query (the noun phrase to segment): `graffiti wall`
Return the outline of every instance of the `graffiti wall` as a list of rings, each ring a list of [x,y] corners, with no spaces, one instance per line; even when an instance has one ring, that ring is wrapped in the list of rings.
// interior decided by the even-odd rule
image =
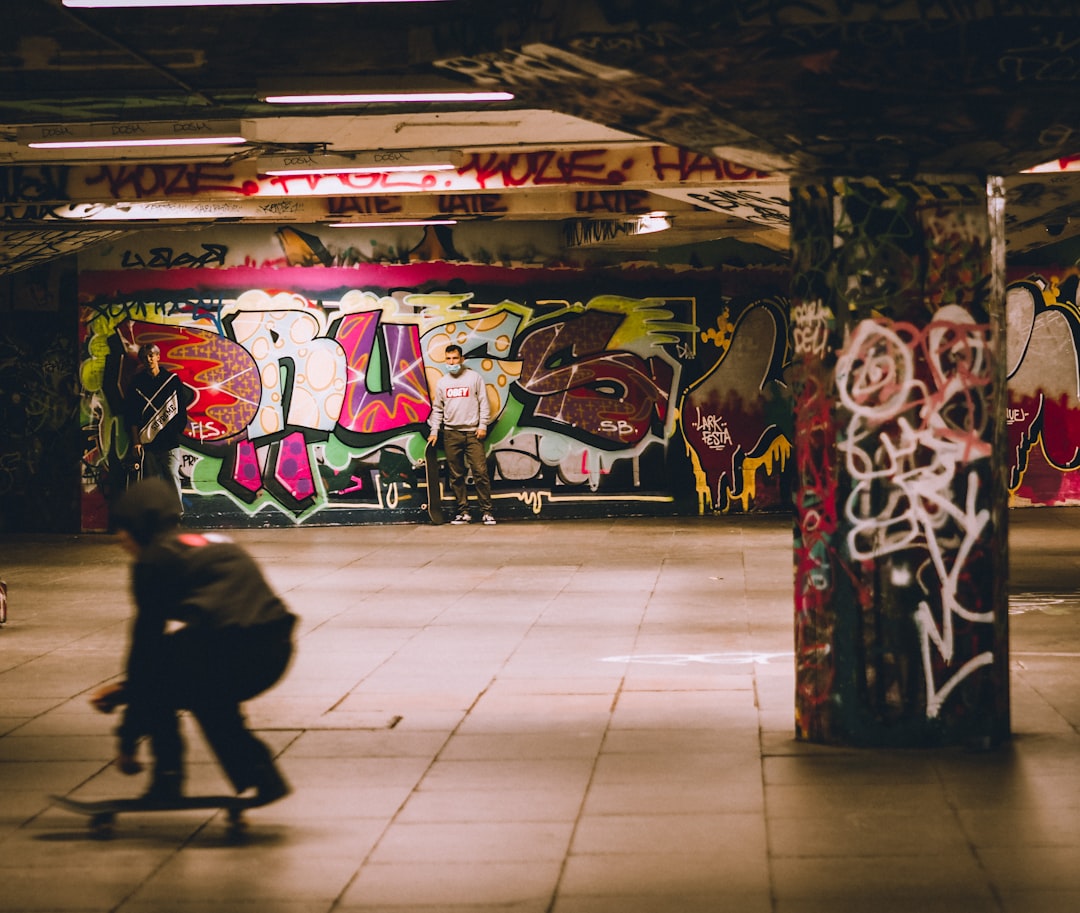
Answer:
[[[1055,506],[1080,504],[1080,406],[1080,301],[1078,297],[1080,271],[1076,267],[1017,273],[1011,277],[1006,297],[1007,349],[1009,364],[1009,397],[1008,420],[1010,459],[1009,486],[1012,506]]]
[[[75,263],[69,259],[42,266],[30,267],[9,276],[0,276],[0,531],[45,532],[78,532],[79,490],[74,469],[78,440],[79,389],[76,382],[78,357],[75,329]]]
[[[442,372],[446,345],[461,344],[468,364],[484,376],[493,422],[486,442],[497,512],[505,516],[585,516],[787,510],[791,406],[782,376],[788,361],[786,270],[761,269],[488,265],[450,260],[456,237],[417,229],[387,243],[344,246],[332,230],[238,226],[213,233],[150,235],[102,247],[81,258],[79,283],[83,446],[83,527],[107,528],[109,500],[124,488],[131,443],[120,417],[142,343],[157,343],[163,362],[195,392],[182,451],[182,484],[188,515],[196,522],[233,526],[422,521],[427,495],[420,469],[434,384]]]

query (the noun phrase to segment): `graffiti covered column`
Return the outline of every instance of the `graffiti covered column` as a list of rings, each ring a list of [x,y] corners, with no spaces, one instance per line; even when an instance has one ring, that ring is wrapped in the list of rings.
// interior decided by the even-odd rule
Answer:
[[[796,736],[810,742],[857,745],[996,744],[1009,736],[1006,573],[1007,559],[1003,194],[999,181],[917,179],[909,181],[842,179],[794,181],[792,188],[793,314],[796,485],[795,521]]]

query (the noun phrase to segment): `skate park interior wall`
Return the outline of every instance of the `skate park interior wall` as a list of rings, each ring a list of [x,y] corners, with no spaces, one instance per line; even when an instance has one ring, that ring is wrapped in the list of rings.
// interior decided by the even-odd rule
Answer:
[[[81,495],[78,470],[81,441],[76,306],[76,265],[74,257],[65,257],[52,263],[0,277],[0,532],[75,532]]]
[[[462,345],[468,364],[484,376],[493,422],[486,442],[497,511],[506,517],[562,517],[786,510],[790,424],[783,374],[788,358],[786,268],[782,263],[679,265],[598,256],[573,263],[561,248],[558,230],[489,228],[486,234],[412,227],[356,242],[357,235],[319,227],[238,226],[197,233],[153,235],[102,244],[80,258],[79,291],[85,455],[82,528],[106,528],[108,502],[124,484],[130,441],[118,417],[139,344],[154,341],[165,364],[194,389],[182,469],[187,514],[195,524],[222,526],[418,522],[426,518],[422,460],[432,390],[448,343]]]
[[[791,334],[787,266],[774,252],[726,242],[648,255],[596,251],[569,257],[556,233],[502,226],[468,231],[409,229],[339,235],[321,228],[243,226],[121,235],[85,252],[0,278],[0,528],[6,531],[70,532],[108,529],[108,502],[125,484],[126,433],[116,419],[123,388],[135,366],[132,347],[148,335],[169,352],[168,363],[201,392],[183,452],[184,489],[193,522],[223,526],[422,522],[424,496],[419,468],[431,385],[441,370],[441,351],[453,336],[488,380],[489,400],[498,417],[488,449],[499,511],[518,518],[788,511],[790,507],[790,400],[785,379]],[[1080,335],[1075,258],[1063,256],[1064,265],[1009,265],[1007,302],[1011,505],[1017,507],[1080,504]]]

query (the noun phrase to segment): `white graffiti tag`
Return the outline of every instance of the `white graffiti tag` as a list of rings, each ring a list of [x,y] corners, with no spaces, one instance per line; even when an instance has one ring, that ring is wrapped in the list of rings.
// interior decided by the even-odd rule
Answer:
[[[700,408],[697,408],[697,417],[693,423],[693,428],[701,434],[703,443],[713,450],[722,450],[732,443],[729,427],[722,417],[715,415],[702,415]]]
[[[815,301],[796,305],[792,309],[792,337],[795,356],[808,355],[822,357],[827,349],[829,329],[833,314],[820,302]]]
[[[951,305],[938,311],[937,318],[921,330],[909,324],[867,320],[858,325],[837,364],[837,383],[841,402],[852,414],[841,445],[854,486],[844,510],[851,525],[848,543],[853,560],[869,560],[916,547],[927,554],[926,566],[915,573],[894,567],[896,579],[917,583],[940,607],[940,624],[927,598],[920,601],[914,620],[919,631],[927,695],[927,716],[936,717],[949,693],[975,669],[993,662],[992,651],[982,652],[962,662],[943,685],[936,684],[932,665],[931,644],[950,668],[954,658],[954,619],[991,624],[994,611],[974,611],[963,603],[959,586],[972,550],[980,542],[990,518],[989,509],[980,506],[980,481],[974,463],[991,458],[991,446],[984,433],[991,414],[986,393],[991,380],[991,331],[988,325],[975,324],[965,310]],[[916,375],[917,352],[922,358],[922,377]]]

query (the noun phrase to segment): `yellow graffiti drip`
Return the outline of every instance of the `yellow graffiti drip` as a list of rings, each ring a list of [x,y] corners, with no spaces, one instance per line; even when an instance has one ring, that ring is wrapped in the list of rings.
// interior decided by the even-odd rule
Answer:
[[[778,462],[782,472],[791,453],[791,444],[784,436],[778,436],[762,456],[753,458],[746,458],[743,463],[742,470],[743,478],[742,493],[739,497],[744,511],[748,510],[750,501],[756,497],[756,473],[760,468],[764,468],[767,475],[772,475],[775,463]]]
[[[699,456],[690,443],[685,434],[682,420],[681,409],[675,409],[673,419],[677,425],[682,435],[683,443],[691,463],[695,486],[695,490],[698,500],[698,515],[703,516],[713,511],[714,507],[710,489],[708,485],[707,475],[702,467]]]
[[[532,511],[533,515],[539,515],[543,507],[544,493],[540,491],[521,491],[516,493],[517,499],[526,504]]]
[[[702,516],[714,511],[714,506],[706,474],[702,467],[697,452],[684,440],[686,450],[691,462],[698,502],[698,515]]]

